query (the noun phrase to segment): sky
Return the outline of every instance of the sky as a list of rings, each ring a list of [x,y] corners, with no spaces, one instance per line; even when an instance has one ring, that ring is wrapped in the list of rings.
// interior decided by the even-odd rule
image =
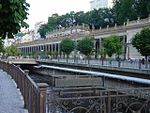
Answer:
[[[92,0],[26,0],[26,2],[30,4],[30,7],[28,13],[29,13],[28,18],[28,20],[26,22],[31,26],[28,28],[33,29],[36,22],[43,21],[47,22],[49,16],[50,16],[55,13],[58,13],[60,15],[68,13],[71,11],[75,11],[76,12],[81,11],[85,11],[85,12],[90,10],[90,1]]]

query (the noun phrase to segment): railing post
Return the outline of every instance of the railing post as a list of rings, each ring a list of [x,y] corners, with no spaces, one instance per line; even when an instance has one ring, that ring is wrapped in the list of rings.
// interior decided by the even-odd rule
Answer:
[[[103,84],[102,84],[104,88],[105,86],[105,76],[103,74],[102,82],[103,80]]]
[[[24,70],[25,74],[23,82],[23,89],[24,103],[24,108],[27,108],[28,98],[28,92],[27,89],[28,91],[27,87],[28,89],[27,84],[29,83],[25,83],[28,81],[26,81],[27,77],[29,74],[29,70]]]
[[[38,85],[40,92],[40,113],[46,113],[46,90],[48,86],[48,84],[44,83],[39,83],[36,85]]]
[[[9,74],[11,78],[13,78],[11,74],[10,75],[11,71],[9,67],[10,67],[10,66],[8,62],[5,63],[7,67],[8,68],[4,71],[8,72],[6,73]]]
[[[16,81],[15,81],[17,85],[17,89],[18,88],[21,90],[23,89],[20,89],[21,87],[21,83],[20,76],[17,71],[18,71],[18,70],[20,67],[20,65],[17,65],[17,68],[19,68],[15,71],[16,75]]]

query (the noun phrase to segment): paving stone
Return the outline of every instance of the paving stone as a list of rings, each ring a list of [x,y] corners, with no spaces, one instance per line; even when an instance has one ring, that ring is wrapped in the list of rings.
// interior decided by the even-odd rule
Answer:
[[[17,90],[16,86],[9,75],[5,72],[0,69],[0,113],[27,113],[29,112],[25,109],[24,108],[24,103],[22,98],[20,94],[18,88]]]

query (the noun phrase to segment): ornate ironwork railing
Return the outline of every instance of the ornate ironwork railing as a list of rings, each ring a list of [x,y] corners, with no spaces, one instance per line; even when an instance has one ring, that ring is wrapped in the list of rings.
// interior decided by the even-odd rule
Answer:
[[[77,88],[75,89],[56,89],[50,90],[47,94],[47,107],[48,105],[47,113],[55,113],[59,112],[64,113],[150,113],[150,88],[145,88],[121,89],[115,90],[117,89],[109,89],[93,88],[85,89]]]

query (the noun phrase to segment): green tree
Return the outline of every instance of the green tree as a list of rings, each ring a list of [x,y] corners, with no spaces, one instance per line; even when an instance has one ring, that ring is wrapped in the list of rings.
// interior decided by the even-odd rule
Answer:
[[[122,53],[122,42],[120,41],[120,37],[115,35],[110,35],[112,36],[108,36],[105,40],[104,38],[103,46],[106,52],[109,57],[112,57],[113,54],[116,54],[117,55],[118,65],[119,67],[120,65],[120,57],[119,57]]]
[[[102,66],[104,64],[104,60],[106,56],[106,52],[104,48],[100,48],[98,52],[98,53],[101,57],[102,62]]]
[[[101,26],[103,28],[107,26],[107,25],[112,26],[114,26],[115,22],[115,20],[114,16],[112,12],[112,10],[105,8],[107,9],[99,9],[97,10],[95,9],[89,12],[89,14],[87,18],[88,18],[88,25],[94,25],[95,29],[99,29]]]
[[[43,24],[43,26],[42,24],[38,30],[39,34],[40,34],[41,38],[46,38],[46,34],[49,30],[47,24]]]
[[[62,40],[60,44],[60,51],[66,54],[67,56],[67,63],[68,61],[69,55],[74,49],[74,43],[70,38],[66,38]]]
[[[21,28],[22,27],[28,27],[28,24],[23,20],[27,19],[27,17],[28,13],[27,13],[29,5],[30,4],[26,3],[26,0],[1,0],[0,5],[0,36],[3,38],[5,38],[8,32],[8,37],[11,38],[13,37],[13,35],[18,33],[18,32]]]
[[[83,25],[81,24],[86,23],[86,19],[88,18],[85,18],[85,13],[82,11],[75,13],[74,17],[75,19],[75,24],[78,25],[76,24],[81,25]]]
[[[106,53],[109,57],[113,57],[111,56],[115,53],[115,49],[113,43],[114,45],[113,38],[109,36],[109,38],[108,36],[105,40],[104,38],[103,44],[104,50],[105,48]]]
[[[116,17],[117,23],[118,24],[120,24],[118,25],[125,23],[123,22],[127,22],[128,18],[129,20],[133,20],[137,19],[136,9],[135,8],[133,4],[134,4],[134,0],[115,0],[114,3],[115,4],[113,8],[114,13]]]
[[[66,14],[59,17],[57,24],[58,28],[59,26],[64,27],[70,27],[76,24],[76,22],[75,18],[76,20],[75,16],[75,12],[73,11],[69,12],[71,13],[66,13]]]
[[[45,24],[41,25],[39,29],[38,30],[39,34],[40,33],[41,38],[46,38],[46,33],[53,31],[55,29],[59,28],[61,24],[60,25],[61,21],[61,18],[62,20],[61,16],[60,16],[56,13],[54,14],[51,15],[53,16],[48,17],[48,22]]]
[[[136,11],[138,17],[143,18],[147,18],[149,15],[150,14],[149,9],[150,1],[148,0],[134,0],[134,4]]]
[[[149,15],[150,13],[150,3],[148,3],[147,8]]]
[[[114,0],[114,3],[113,12],[116,18],[118,24],[122,24],[128,20],[126,19],[133,20],[134,20],[138,18],[138,17],[143,18],[147,18],[150,13],[149,7],[150,5],[150,1],[148,0]]]
[[[12,45],[10,46],[5,48],[5,53],[6,53],[11,56],[15,56],[20,54],[20,52],[18,48],[16,46]]]
[[[54,15],[53,13],[51,17],[48,17],[48,21],[47,26],[49,31],[51,31],[57,28],[58,28],[59,24],[60,19],[59,21],[60,17],[56,12]]]
[[[115,18],[111,9],[98,9],[100,10],[96,10],[90,11],[86,13],[85,13],[82,11],[76,13],[73,11],[72,11],[69,13],[67,13],[63,15],[59,16],[57,13],[52,15],[53,16],[48,17],[48,23],[43,26],[43,25],[40,27],[39,32],[43,38],[44,36],[45,38],[46,33],[54,30],[55,29],[65,27],[65,28],[68,27],[72,27],[74,25],[80,25],[85,24],[90,26],[88,27],[92,28],[93,24],[96,29],[99,29],[101,27],[106,27],[107,25],[112,26],[115,24]]]
[[[150,57],[150,28],[148,27],[144,28],[143,28],[140,33],[138,33],[133,37],[132,41],[132,45],[137,49],[140,54],[141,52],[141,55],[145,56],[146,60],[146,69],[147,67],[147,60],[149,55]]]
[[[94,39],[91,37],[84,37],[83,39],[78,42],[77,47],[77,48],[80,52],[81,53],[85,55],[87,57],[88,63],[89,64],[90,55],[92,54],[94,47]]]

